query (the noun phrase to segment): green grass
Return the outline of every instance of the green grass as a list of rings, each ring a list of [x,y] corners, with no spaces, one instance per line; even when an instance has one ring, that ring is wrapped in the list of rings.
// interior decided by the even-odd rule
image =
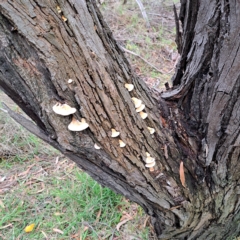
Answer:
[[[25,239],[43,239],[43,232],[52,239],[58,239],[57,236],[61,236],[61,239],[69,239],[70,236],[76,234],[80,231],[83,240],[85,235],[97,240],[99,229],[104,230],[104,234],[112,234],[114,226],[119,222],[122,214],[118,209],[122,204],[122,197],[114,193],[109,189],[103,188],[87,175],[75,167],[68,177],[64,176],[60,173],[47,177],[42,176],[42,183],[44,183],[44,192],[38,193],[40,186],[37,181],[29,186],[28,184],[29,178],[24,181],[19,181],[20,184],[10,192],[0,198],[4,207],[0,207],[0,224],[1,234],[8,239],[16,239],[21,236]],[[30,233],[26,233],[22,230],[31,223],[37,224],[34,231]],[[52,230],[55,228],[61,230],[63,234],[56,233]],[[85,227],[88,227],[87,232],[83,231]],[[3,228],[10,224],[8,228]],[[99,213],[99,219],[97,217]],[[101,223],[104,223],[102,227]]]

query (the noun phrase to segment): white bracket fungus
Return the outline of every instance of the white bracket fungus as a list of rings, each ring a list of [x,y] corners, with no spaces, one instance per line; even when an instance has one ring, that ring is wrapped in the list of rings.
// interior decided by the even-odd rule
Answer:
[[[150,127],[147,127],[150,133],[150,134],[154,134],[155,133],[155,129]]]
[[[64,22],[68,21],[67,20],[67,18],[66,17],[62,15],[62,17],[61,17]]]
[[[120,132],[118,132],[114,129],[111,129],[112,132],[111,137],[115,138],[116,137],[120,135]]]
[[[145,107],[145,105],[143,104],[141,104],[140,107],[136,108],[136,112],[141,112]]]
[[[127,145],[121,140],[119,140],[119,144],[121,148],[125,147]]]
[[[134,89],[134,85],[130,84],[127,84],[126,82],[125,87],[129,92],[133,90]]]
[[[71,131],[82,131],[89,127],[89,126],[86,122],[84,118],[81,119],[81,122],[77,120],[77,119],[73,117],[72,120],[72,122],[68,125],[68,129]]]
[[[145,167],[149,168],[150,171],[154,171],[153,165],[154,167],[156,163],[155,160],[155,158],[152,158],[148,152],[146,152],[147,159],[146,157],[145,161],[146,163]]]
[[[147,113],[141,111],[140,114],[140,115],[142,119],[146,119],[148,115]]]
[[[102,148],[95,143],[94,146],[94,148],[98,150]]]
[[[139,108],[141,106],[142,102],[141,100],[134,97],[131,98],[135,106],[135,108]]]
[[[52,108],[55,113],[63,116],[67,116],[75,113],[76,112],[76,108],[73,108],[66,104],[56,103]]]
[[[155,162],[155,158],[153,158],[149,156],[150,157],[147,157],[145,161],[147,164],[150,163]]]
[[[68,82],[70,84],[74,81],[71,79],[69,79]]]
[[[156,162],[155,161],[151,163],[147,163],[145,166],[148,168],[153,168],[151,167],[155,166]]]
[[[61,6],[57,6],[57,12],[60,13],[62,12],[61,8],[59,7]]]

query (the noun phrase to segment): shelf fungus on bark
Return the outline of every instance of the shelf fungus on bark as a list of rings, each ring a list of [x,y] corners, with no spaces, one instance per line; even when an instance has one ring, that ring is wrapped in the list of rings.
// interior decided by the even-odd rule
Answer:
[[[73,83],[73,81],[74,80],[70,79],[68,81],[69,84]]]
[[[68,21],[67,20],[67,18],[66,17],[62,15],[61,17],[64,22]]]
[[[155,162],[155,158],[148,156],[145,161],[147,164]]]
[[[75,113],[76,112],[76,108],[73,108],[66,104],[56,103],[52,108],[55,113],[63,116],[67,116]]]
[[[154,169],[153,167],[154,167],[156,163],[155,160],[155,158],[151,157],[149,153],[147,152],[146,151],[146,156],[147,156],[145,160],[146,164],[145,167],[149,168],[149,169],[151,172],[155,170]]]
[[[148,115],[147,113],[141,111],[140,114],[140,115],[142,119],[146,119]]]
[[[145,165],[148,169],[149,167],[150,172],[153,172],[154,171],[154,167],[156,163],[155,161],[151,163],[148,163]]]
[[[140,107],[136,108],[136,112],[141,112],[145,107],[145,105],[143,104],[141,104]]]
[[[134,97],[131,98],[135,106],[135,108],[139,108],[141,106],[142,102],[141,100]]]
[[[154,161],[155,162],[148,163],[145,165],[147,168],[151,168],[151,167],[155,166],[156,162]]]
[[[125,86],[125,87],[129,92],[133,90],[134,89],[134,85],[126,83]]]
[[[61,8],[59,6],[55,7],[57,8],[57,12],[60,13],[62,12]]]
[[[114,129],[111,129],[112,132],[111,137],[115,138],[116,137],[120,135],[120,132],[118,132]]]
[[[147,127],[150,133],[150,134],[154,134],[155,133],[155,129],[150,127]]]
[[[75,118],[73,116],[72,121],[68,126],[68,129],[71,131],[82,131],[89,127],[89,125],[87,124],[85,119],[83,118],[82,117],[81,121],[79,121]]]
[[[121,148],[125,147],[127,145],[121,140],[119,140],[119,144]]]
[[[94,148],[98,150],[102,148],[95,143],[94,146]]]

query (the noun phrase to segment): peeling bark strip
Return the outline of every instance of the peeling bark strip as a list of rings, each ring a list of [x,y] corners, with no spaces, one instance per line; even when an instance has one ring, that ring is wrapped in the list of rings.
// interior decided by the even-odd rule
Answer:
[[[42,0],[10,1],[0,0],[0,86],[27,114],[34,121],[30,123],[8,109],[11,116],[38,136],[65,154],[100,183],[140,204],[152,218],[156,232],[161,239],[224,239],[236,237],[240,234],[239,224],[240,216],[238,196],[239,192],[240,148],[240,80],[239,28],[240,16],[237,12],[240,7],[238,2],[183,0],[179,16],[183,29],[181,44],[181,58],[173,78],[173,88],[161,94],[150,92],[142,81],[134,75],[125,57],[113,38],[94,1],[53,1]],[[77,111],[69,116],[57,115],[52,109],[53,105],[66,103]],[[80,132],[69,131],[68,127],[73,117],[77,120],[85,119],[89,127]],[[139,98],[145,106],[144,111],[149,115],[143,120],[131,98]],[[147,159],[147,152],[156,163],[151,171],[145,167]],[[135,87],[129,92],[124,84],[131,84]],[[112,138],[112,129],[121,134]],[[120,140],[127,145],[120,148]],[[150,133],[149,128],[155,129],[154,133]],[[184,159],[184,169],[181,160]]]
[[[185,185],[185,179],[184,168],[182,160],[180,164],[179,172],[181,183],[183,187],[187,187]]]

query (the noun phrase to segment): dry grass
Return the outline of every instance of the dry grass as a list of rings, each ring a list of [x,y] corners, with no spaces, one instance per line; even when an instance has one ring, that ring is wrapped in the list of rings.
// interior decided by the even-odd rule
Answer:
[[[175,37],[175,30],[174,15],[172,9],[173,1],[160,1],[150,0],[142,1],[149,19],[150,27],[148,28],[140,10],[140,9],[135,0],[128,1],[124,6],[123,1],[115,0],[105,0],[101,7],[104,16],[109,26],[113,32],[113,34],[118,43],[125,48],[139,55],[160,70],[160,72],[157,71],[144,62],[139,58],[131,54],[126,53],[136,73],[151,87],[159,89],[159,88],[163,88],[165,82],[170,80],[171,77],[178,59],[178,55],[174,39]]]

